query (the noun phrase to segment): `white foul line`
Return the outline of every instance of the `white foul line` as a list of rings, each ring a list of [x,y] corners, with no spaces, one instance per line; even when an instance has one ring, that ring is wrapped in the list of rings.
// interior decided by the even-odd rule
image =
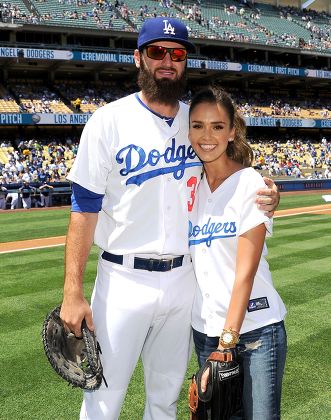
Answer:
[[[65,241],[64,243],[49,245],[36,246],[30,247],[10,250],[0,251],[0,254],[8,253],[12,253],[22,251],[26,251],[39,249],[56,247],[65,245]],[[289,217],[299,215],[313,213],[317,213],[323,211],[323,209],[319,209],[315,210],[303,211],[299,212],[281,215],[276,215],[272,217],[276,218]]]
[[[0,254],[8,253],[12,253],[22,251],[36,250],[37,249],[50,248],[54,247],[63,246],[66,244],[64,243],[60,244],[47,245],[31,247],[26,248],[16,249],[10,250],[0,251]]]
[[[315,210],[305,211],[293,213],[281,215],[275,215],[274,218],[288,217],[293,216],[305,214],[312,213],[317,213],[322,211],[324,210],[318,209],[320,210]]]

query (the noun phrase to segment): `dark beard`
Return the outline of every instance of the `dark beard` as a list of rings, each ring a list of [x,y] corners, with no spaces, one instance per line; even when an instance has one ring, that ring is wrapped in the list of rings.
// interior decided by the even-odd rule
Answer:
[[[158,102],[163,104],[172,105],[176,104],[178,100],[182,98],[185,92],[186,88],[186,74],[185,70],[180,77],[175,80],[163,79],[156,79],[147,68],[144,63],[142,58],[140,61],[140,66],[137,83],[139,87],[144,93],[147,99],[152,102]]]

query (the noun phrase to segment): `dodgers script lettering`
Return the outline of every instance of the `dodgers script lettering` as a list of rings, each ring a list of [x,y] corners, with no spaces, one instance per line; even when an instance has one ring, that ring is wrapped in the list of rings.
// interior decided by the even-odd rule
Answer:
[[[139,174],[127,178],[126,185],[134,184],[139,186],[148,179],[169,173],[173,173],[174,178],[178,180],[182,178],[186,168],[193,166],[201,166],[200,162],[194,160],[196,156],[192,146],[181,145],[177,146],[174,137],[170,146],[166,148],[164,154],[160,153],[157,149],[153,149],[147,153],[143,148],[133,144],[128,145],[119,151],[116,156],[116,163],[123,164],[123,168],[119,170],[122,176],[127,176],[134,173],[140,172]],[[158,165],[161,166],[156,169],[149,169]],[[166,164],[166,166],[162,168],[162,164]],[[141,171],[145,169],[142,173]]]
[[[195,226],[189,221],[189,242],[190,246],[205,242],[208,247],[210,247],[213,240],[221,238],[234,237],[237,231],[236,224],[235,222],[231,222],[217,223],[212,222],[210,217],[207,222],[203,226],[195,225]],[[223,233],[222,235],[218,235],[219,233]],[[198,238],[199,239],[190,239],[193,238]]]

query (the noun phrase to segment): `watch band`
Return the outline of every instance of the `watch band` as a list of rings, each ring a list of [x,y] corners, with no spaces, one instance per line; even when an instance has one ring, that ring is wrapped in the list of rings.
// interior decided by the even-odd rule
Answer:
[[[220,336],[219,343],[223,348],[229,348],[234,347],[237,343],[238,345],[240,335],[239,333],[231,328],[227,329],[223,329],[223,330]]]

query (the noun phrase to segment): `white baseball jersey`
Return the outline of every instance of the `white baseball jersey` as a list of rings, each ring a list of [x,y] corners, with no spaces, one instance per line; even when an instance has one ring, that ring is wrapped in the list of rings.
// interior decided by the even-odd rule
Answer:
[[[69,175],[68,179],[95,193],[105,194],[99,215],[95,235],[95,242],[101,249],[117,254],[156,254],[181,255],[189,253],[188,242],[188,205],[192,206],[195,190],[201,174],[201,164],[188,141],[188,106],[182,103],[171,127],[163,120],[142,105],[134,94],[106,105],[95,112],[86,125],[83,131],[77,156]]]
[[[212,337],[219,336],[225,322],[235,276],[238,237],[244,233],[260,224],[265,223],[268,233],[271,234],[272,221],[257,208],[255,201],[257,188],[265,187],[262,177],[252,168],[245,168],[235,173],[226,180],[212,194],[205,176],[201,180],[196,197],[194,207],[190,216],[190,247],[199,287],[197,289],[193,310],[192,321],[193,328]],[[285,306],[273,286],[271,275],[268,264],[265,258],[267,250],[265,245],[255,278],[245,318],[240,332],[244,333],[284,319],[286,311]]]

